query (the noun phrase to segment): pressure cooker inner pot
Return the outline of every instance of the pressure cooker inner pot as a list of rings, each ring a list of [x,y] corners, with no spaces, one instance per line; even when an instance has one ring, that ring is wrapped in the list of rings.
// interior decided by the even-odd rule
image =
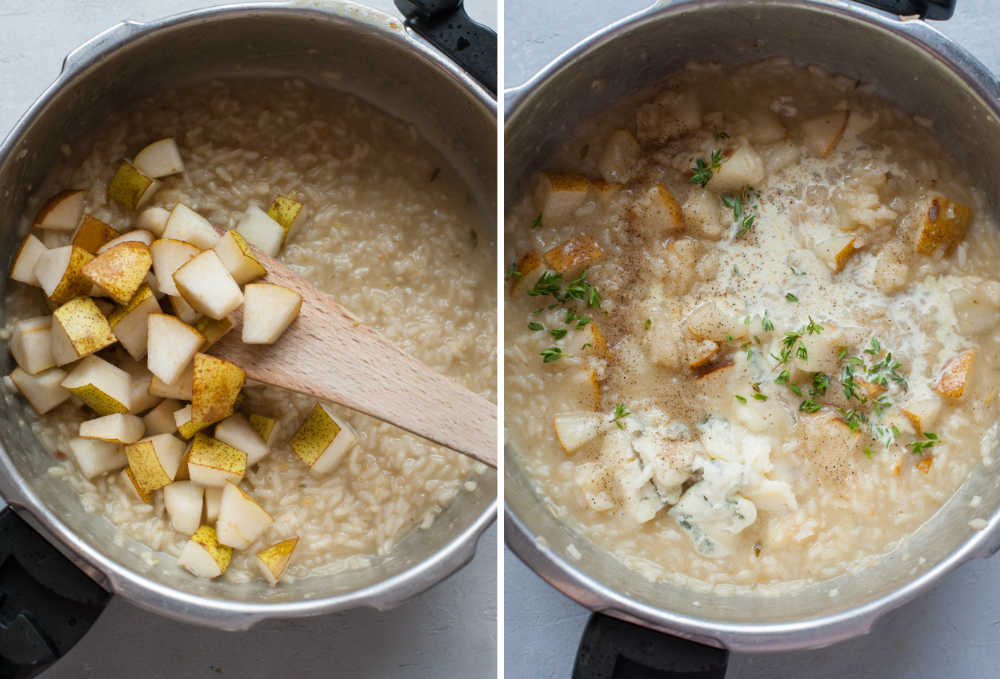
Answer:
[[[506,206],[510,207],[551,155],[579,124],[612,105],[649,89],[694,60],[736,65],[781,56],[876,84],[879,94],[905,111],[933,120],[933,131],[991,200],[990,210],[995,213],[1000,177],[994,169],[1000,157],[1000,127],[993,102],[962,77],[959,65],[945,63],[931,49],[865,18],[876,13],[786,0],[760,3],[704,2],[667,7],[599,37],[526,88],[505,122]],[[959,490],[930,520],[892,552],[867,569],[779,594],[766,591],[724,593],[651,581],[629,569],[554,516],[537,495],[509,446],[505,471],[505,496],[510,510],[539,548],[551,550],[564,565],[595,581],[582,588],[576,585],[566,592],[584,604],[606,608],[609,591],[633,600],[627,617],[644,619],[647,624],[663,613],[701,628],[731,624],[790,624],[830,616],[869,604],[907,585],[952,555],[977,533],[968,523],[975,517],[990,518],[1000,505],[1000,490],[994,469],[979,465]],[[914,28],[925,40],[945,40],[922,23]],[[970,509],[971,497],[982,497],[978,509]]]
[[[136,37],[102,57],[79,63],[80,56],[71,57],[66,68],[78,71],[45,104],[18,139],[0,169],[0,222],[7,226],[1,237],[9,261],[19,242],[18,230],[30,195],[42,185],[50,168],[64,161],[62,146],[71,148],[71,158],[82,158],[89,150],[88,142],[112,112],[126,109],[144,97],[216,78],[252,77],[301,78],[319,86],[350,92],[415,125],[457,170],[484,213],[483,223],[493,228],[495,209],[495,117],[489,106],[460,78],[403,40],[400,23],[358,9],[350,18],[323,10],[276,8],[264,10],[227,10],[174,21],[151,33],[138,27]],[[163,585],[191,594],[251,603],[295,602],[345,594],[383,583],[391,578],[407,579],[407,571],[428,560],[474,526],[492,506],[496,493],[496,473],[489,471],[477,477],[478,491],[459,494],[428,530],[415,529],[387,555],[375,558],[368,568],[309,578],[271,588],[262,578],[245,584],[197,579],[176,566],[176,559],[163,557],[129,538],[122,538],[103,514],[85,512],[77,494],[67,484],[47,474],[53,459],[32,433],[30,407],[7,390],[3,390],[0,432],[4,448],[38,502],[79,539],[112,560]],[[5,341],[0,350],[6,375],[14,368]],[[407,593],[412,594],[429,585],[426,572],[420,575],[424,580]],[[0,283],[0,294],[6,295],[7,276]]]

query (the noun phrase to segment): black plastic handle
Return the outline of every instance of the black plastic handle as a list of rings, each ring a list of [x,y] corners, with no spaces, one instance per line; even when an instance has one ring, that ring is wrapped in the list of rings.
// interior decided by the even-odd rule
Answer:
[[[395,5],[406,18],[406,25],[447,55],[495,96],[497,91],[497,37],[495,32],[472,20],[464,9],[462,0],[395,0]]]
[[[599,613],[594,613],[588,622],[580,643],[572,675],[573,679],[724,679],[728,664],[729,652],[664,634]]]
[[[954,14],[956,0],[859,0],[859,2],[902,16],[911,16],[916,15],[923,19],[938,20],[947,20]]]
[[[0,512],[0,679],[27,679],[35,676],[72,648],[100,616],[111,595],[87,576],[25,522],[8,506]]]

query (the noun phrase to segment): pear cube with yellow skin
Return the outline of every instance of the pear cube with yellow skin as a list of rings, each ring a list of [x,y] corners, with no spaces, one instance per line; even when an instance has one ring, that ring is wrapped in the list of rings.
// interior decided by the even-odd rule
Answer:
[[[194,358],[194,367],[192,393],[192,420],[197,423],[214,423],[222,420],[232,414],[236,400],[245,382],[245,372],[238,366],[228,361],[207,354],[197,353]]]
[[[158,238],[162,236],[169,218],[170,212],[162,207],[155,206],[147,208],[137,215],[135,222],[135,228],[138,229],[148,231]]]
[[[262,573],[272,585],[276,585],[286,570],[299,540],[299,537],[292,537],[256,553],[258,564]]]
[[[69,441],[69,447],[77,464],[86,479],[92,479],[103,474],[120,469],[128,463],[120,443],[86,438],[74,438]]]
[[[576,272],[601,260],[604,256],[604,252],[596,242],[589,236],[585,234],[580,234],[550,249],[543,254],[543,259],[548,266],[560,274],[568,274]]]
[[[243,285],[253,280],[266,275],[267,271],[254,255],[251,247],[243,235],[233,229],[225,233],[215,245],[214,250],[225,267],[238,285]]]
[[[184,264],[174,272],[173,279],[178,291],[197,312],[216,320],[220,320],[236,310],[243,302],[243,295],[239,287],[214,251],[206,250]]]
[[[124,446],[129,466],[140,489],[148,493],[168,485],[173,482],[177,474],[186,447],[183,441],[170,434],[160,434],[142,439],[135,443]]]
[[[53,357],[58,365],[64,365],[101,350],[117,341],[107,320],[93,300],[87,297],[77,297],[61,306],[53,312],[51,330],[51,348]]]
[[[238,483],[245,475],[247,464],[247,453],[199,432],[194,437],[188,457],[188,472],[191,480],[204,486],[223,487],[227,482]]]
[[[70,231],[76,228],[83,213],[85,192],[80,190],[70,190],[60,192],[51,198],[41,209],[36,216],[33,224],[35,228],[66,231]]]
[[[22,242],[14,258],[9,276],[13,280],[37,287],[41,287],[35,272],[35,267],[38,261],[44,253],[48,252],[48,248],[33,234],[29,234]]]
[[[158,188],[158,183],[155,179],[144,174],[130,162],[122,161],[108,185],[107,192],[108,199],[117,203],[130,210],[136,210],[149,200]]]
[[[229,566],[232,556],[232,548],[221,544],[218,539],[216,531],[212,526],[202,525],[192,536],[182,549],[178,559],[178,564],[196,576],[208,579],[214,578],[223,574]]]
[[[138,152],[133,161],[134,166],[144,175],[156,179],[183,172],[184,166],[178,147],[174,138],[164,138],[151,143]]]
[[[247,344],[270,344],[275,342],[287,329],[299,314],[301,308],[302,298],[298,293],[284,286],[266,283],[253,283],[245,287],[242,334],[242,341]]]
[[[357,434],[349,423],[333,415],[322,403],[317,403],[298,430],[293,436],[289,443],[296,455],[309,467],[312,474],[319,475],[328,473],[335,469],[347,453],[357,443]]]
[[[148,316],[161,313],[161,308],[151,287],[144,284],[137,291],[130,301],[124,306],[119,307],[110,313],[108,317],[108,322],[112,331],[117,339],[133,359],[140,360],[146,357],[148,346]]]
[[[269,448],[273,447],[278,432],[277,419],[260,414],[252,413],[247,418],[248,423]]]
[[[518,292],[526,288],[530,289],[537,280],[537,276],[542,272],[542,260],[536,251],[527,251],[517,262],[510,277],[510,293],[512,297],[516,296]]]
[[[209,249],[215,246],[220,237],[218,233],[208,220],[184,204],[178,203],[171,212],[163,229],[162,238],[185,242],[190,244],[201,250]]]
[[[96,253],[104,245],[120,236],[119,232],[104,222],[86,214],[72,237],[71,244],[92,253]]]
[[[198,432],[208,427],[212,423],[199,422],[195,422],[191,420],[192,406],[189,404],[180,408],[173,413],[174,421],[177,433],[181,435],[184,439],[190,439]]]
[[[129,444],[137,442],[144,436],[146,428],[142,419],[134,415],[117,413],[85,421],[80,424],[79,437],[85,439],[95,439],[108,442],[123,444]]]
[[[71,394],[62,384],[67,375],[64,370],[57,368],[51,368],[35,375],[30,374],[19,367],[14,370],[9,376],[14,385],[17,389],[39,415],[44,415],[70,398]]]
[[[556,415],[553,419],[553,424],[556,437],[559,444],[567,456],[571,456],[578,450],[597,436],[600,431],[602,419],[598,413],[582,411]]]
[[[126,372],[95,355],[90,355],[81,360],[63,381],[62,386],[100,415],[119,413],[128,413],[130,408],[131,378]]]
[[[190,364],[195,355],[204,342],[204,338],[199,332],[189,325],[172,316],[158,313],[150,313],[147,317],[147,366],[152,374],[166,384],[170,384],[176,381]]]
[[[171,383],[165,383],[154,375],[153,376],[149,386],[149,394],[162,398],[190,401],[192,397],[193,383],[193,366],[190,366],[183,371],[178,379]]]
[[[285,238],[286,232],[281,225],[261,209],[255,206],[251,206],[237,225],[236,230],[254,247],[267,255],[274,257],[279,253]]]
[[[17,364],[25,371],[34,375],[55,366],[56,362],[52,352],[52,316],[41,316],[21,320],[14,323],[10,343],[10,350]]]
[[[249,422],[241,414],[234,414],[217,423],[214,434],[215,438],[236,448],[243,451],[247,454],[247,467],[252,466],[261,460],[270,452],[268,445]]]
[[[164,294],[174,296],[180,295],[173,281],[173,273],[184,264],[197,255],[201,251],[192,244],[178,240],[162,238],[150,244],[150,251],[153,262],[153,269],[159,288]]]
[[[975,350],[969,349],[960,353],[948,361],[942,370],[936,382],[932,385],[932,389],[941,395],[956,399],[961,398],[968,383],[975,356]]]
[[[130,468],[126,466],[122,471],[119,477],[119,482],[124,490],[131,500],[138,501],[150,506],[154,506],[153,493],[143,491],[138,485]]]
[[[283,228],[287,238],[287,234],[295,222],[304,206],[303,204],[289,197],[278,195],[272,202],[268,209],[266,214]]]
[[[930,255],[939,249],[948,252],[965,238],[971,218],[971,211],[969,207],[946,199],[940,196],[933,196],[920,206],[920,220],[915,249],[919,254]]]
[[[275,521],[263,508],[241,489],[233,483],[227,483],[223,490],[216,527],[220,543],[239,549],[245,549],[258,539]]]
[[[570,174],[542,173],[539,178],[534,190],[533,197],[535,209],[540,213],[543,221],[561,222],[570,219],[578,208],[583,205],[589,194],[591,186],[589,180],[581,174]]]
[[[173,399],[165,399],[142,418],[147,435],[152,435],[168,433],[173,433],[177,431],[177,427],[174,413],[183,406],[181,402]]]
[[[34,268],[34,273],[42,289],[52,305],[61,305],[75,297],[88,295],[93,285],[83,272],[85,265],[94,258],[88,251],[71,245],[45,251],[38,259]]]
[[[118,304],[127,305],[144,282],[153,262],[149,248],[146,244],[136,241],[128,241],[115,246],[103,252],[84,266],[84,275],[110,295]]]
[[[224,490],[223,487],[211,487],[205,487],[205,517],[207,522],[211,523],[215,523],[218,519],[222,496]]]
[[[163,488],[164,506],[174,529],[181,533],[190,534],[195,532],[200,525],[203,511],[204,497],[204,488],[189,481],[178,481]]]

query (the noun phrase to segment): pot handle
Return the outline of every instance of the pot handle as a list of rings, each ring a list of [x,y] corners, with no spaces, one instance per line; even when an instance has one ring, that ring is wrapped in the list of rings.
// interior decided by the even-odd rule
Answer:
[[[395,5],[406,18],[406,25],[448,56],[496,97],[497,89],[497,38],[496,33],[472,20],[464,9],[462,0],[395,0]]]
[[[27,679],[35,676],[71,649],[90,628],[102,612],[111,595],[88,577],[22,519],[9,506],[0,511],[0,677],[7,679]]]
[[[596,612],[591,615],[582,637],[575,662],[572,679],[724,679],[728,664],[729,654],[727,650],[712,647],[665,634]]]
[[[860,2],[900,16],[918,16],[922,19],[939,20],[947,20],[954,14],[956,0],[857,0]]]

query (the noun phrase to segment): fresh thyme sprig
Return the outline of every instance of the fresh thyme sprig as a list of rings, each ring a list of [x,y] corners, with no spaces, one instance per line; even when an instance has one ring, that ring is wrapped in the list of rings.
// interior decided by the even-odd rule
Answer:
[[[723,155],[722,151],[717,149],[712,151],[709,162],[701,158],[695,159],[695,164],[691,169],[692,175],[689,180],[690,183],[699,185],[705,187],[711,178],[714,172],[720,168],[723,160]]]

